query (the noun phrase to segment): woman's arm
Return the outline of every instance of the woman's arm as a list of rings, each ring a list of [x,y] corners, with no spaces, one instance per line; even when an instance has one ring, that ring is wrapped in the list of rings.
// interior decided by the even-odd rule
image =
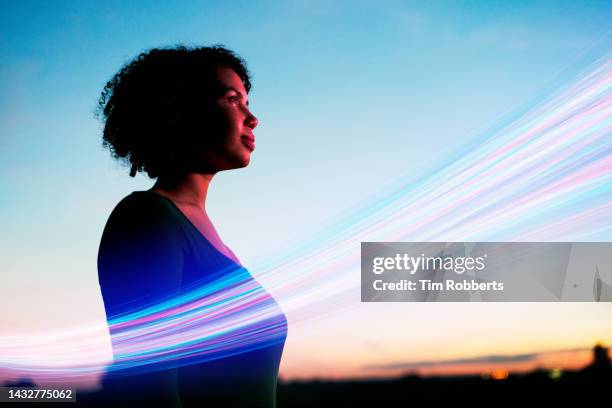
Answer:
[[[185,253],[183,232],[163,203],[150,196],[140,196],[132,194],[119,203],[109,218],[101,240],[98,257],[99,282],[108,321],[119,315],[153,303],[162,298],[179,291],[181,283]],[[161,371],[115,378],[116,374],[111,371],[106,375],[104,392],[113,400],[124,402],[128,399],[135,402],[155,401],[170,406],[180,406],[176,377],[176,369],[171,367]],[[114,339],[113,350],[116,354],[120,346]],[[111,340],[114,333],[111,326]]]
[[[111,214],[105,228],[100,245],[98,256],[98,265],[99,281],[108,318],[140,306],[144,302],[150,302],[176,291],[180,288],[184,261],[184,239],[182,230],[163,203],[150,197],[135,197],[131,195],[120,202]]]

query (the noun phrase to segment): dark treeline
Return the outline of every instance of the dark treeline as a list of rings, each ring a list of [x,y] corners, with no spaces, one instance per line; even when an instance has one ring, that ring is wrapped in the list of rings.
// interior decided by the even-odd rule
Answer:
[[[545,407],[556,405],[565,406],[571,403],[577,406],[587,406],[592,403],[608,407],[612,385],[612,370],[606,347],[597,346],[594,350],[594,359],[592,364],[579,371],[567,371],[558,376],[551,375],[550,371],[538,370],[524,375],[511,375],[503,380],[484,379],[479,376],[453,377],[435,377],[423,378],[412,375],[387,380],[331,381],[288,382],[279,384],[277,398],[277,408],[325,407],[412,407],[430,404],[429,406],[447,406],[494,405],[521,404],[529,406],[536,403]]]

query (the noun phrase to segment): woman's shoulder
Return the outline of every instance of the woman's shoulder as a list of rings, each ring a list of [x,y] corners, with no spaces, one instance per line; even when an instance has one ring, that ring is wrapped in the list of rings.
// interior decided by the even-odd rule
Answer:
[[[133,212],[138,214],[149,213],[158,213],[160,212],[169,213],[164,197],[156,193],[144,190],[146,191],[135,191],[126,196],[118,202],[113,211],[113,213]]]
[[[150,191],[135,191],[121,199],[112,211],[109,220],[117,218],[128,220],[142,220],[151,221],[156,219],[159,220],[173,219],[175,216],[165,197]]]
[[[175,215],[165,198],[151,191],[135,191],[120,200],[111,213],[106,224],[105,230],[119,230],[142,231],[143,233],[156,231],[171,232],[181,232]]]

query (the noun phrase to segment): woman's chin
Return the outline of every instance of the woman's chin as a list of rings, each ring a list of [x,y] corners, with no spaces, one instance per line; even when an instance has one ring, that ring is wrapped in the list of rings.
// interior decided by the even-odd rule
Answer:
[[[250,154],[242,161],[242,165],[239,167],[242,168],[247,167],[249,165],[251,158]]]
[[[241,159],[241,164],[243,164],[239,167],[245,167],[249,165],[251,159],[252,151],[247,151],[249,152],[244,152],[244,153],[240,155]]]
[[[251,157],[250,153],[246,154],[242,154],[235,157],[230,161],[228,161],[228,165],[226,169],[225,170],[237,169],[246,167],[250,164]]]

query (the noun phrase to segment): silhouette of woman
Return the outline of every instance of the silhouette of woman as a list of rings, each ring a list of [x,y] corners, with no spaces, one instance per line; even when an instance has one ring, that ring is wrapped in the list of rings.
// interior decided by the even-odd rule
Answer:
[[[253,132],[259,121],[250,111],[247,99],[251,84],[245,63],[231,51],[220,46],[191,48],[181,47],[154,49],[140,55],[121,69],[106,85],[99,102],[104,122],[104,143],[115,156],[131,165],[130,176],[143,171],[156,180],[151,190],[134,192],[123,199],[109,217],[101,240],[98,257],[99,281],[108,321],[140,304],[154,304],[153,299],[166,299],[199,285],[216,281],[232,271],[241,270],[265,296],[259,300],[275,311],[268,320],[276,334],[272,341],[210,359],[184,358],[155,362],[130,370],[114,369],[105,375],[102,393],[105,404],[124,405],[147,403],[157,406],[274,407],[278,369],[287,330],[286,319],[278,305],[245,270],[236,256],[222,241],[206,213],[206,201],[209,184],[217,172],[248,166],[255,144]],[[115,361],[120,360],[120,336],[110,327]]]

